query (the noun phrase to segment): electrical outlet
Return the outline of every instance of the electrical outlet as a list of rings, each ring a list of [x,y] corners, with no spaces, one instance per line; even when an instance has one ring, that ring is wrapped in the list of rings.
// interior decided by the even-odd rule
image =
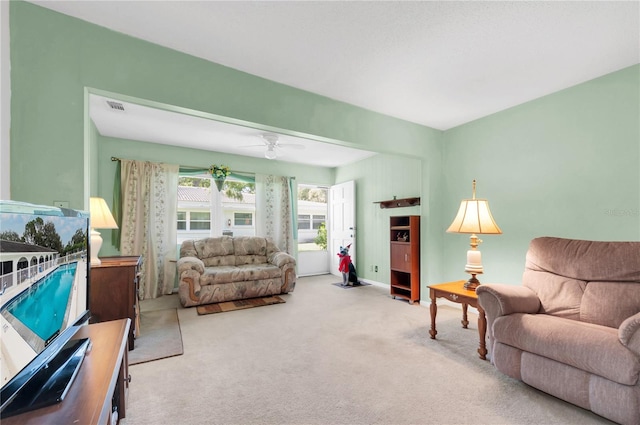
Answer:
[[[374,268],[374,270],[377,274],[378,270],[378,268],[377,264]]]
[[[64,208],[69,208],[69,202],[67,201],[54,201],[53,204],[55,207]]]

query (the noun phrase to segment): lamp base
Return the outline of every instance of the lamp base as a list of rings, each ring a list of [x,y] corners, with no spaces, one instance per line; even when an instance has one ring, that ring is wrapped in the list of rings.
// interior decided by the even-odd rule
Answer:
[[[464,285],[464,289],[469,290],[474,290],[481,284],[479,280],[476,278],[476,274],[472,272],[472,276]]]
[[[91,255],[90,264],[93,266],[98,266],[101,264],[101,260],[98,258],[98,254],[103,242],[103,240],[100,233],[94,229],[91,229],[90,236],[90,249]]]

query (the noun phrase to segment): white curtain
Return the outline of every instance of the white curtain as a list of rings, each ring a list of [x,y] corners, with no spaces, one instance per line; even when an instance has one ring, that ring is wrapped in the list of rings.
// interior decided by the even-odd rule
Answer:
[[[140,281],[140,290],[139,295],[140,299],[155,298],[164,294],[171,294],[174,286],[173,266],[168,261],[176,259],[177,205],[178,165],[163,164],[122,159],[121,166],[122,217],[120,250],[123,255],[141,255],[143,259]]]
[[[213,237],[220,237],[222,234],[224,226],[224,215],[222,205],[222,196],[220,192],[212,180],[210,195],[210,212],[211,222],[210,235]]]
[[[264,175],[256,174],[256,235],[271,238],[274,243],[282,250],[293,255],[294,252],[293,225],[293,203],[291,187],[291,178],[282,176]]]

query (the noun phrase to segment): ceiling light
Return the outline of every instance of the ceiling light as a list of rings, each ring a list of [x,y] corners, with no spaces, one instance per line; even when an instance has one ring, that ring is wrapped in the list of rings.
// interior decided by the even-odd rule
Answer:
[[[276,153],[274,147],[275,146],[270,145],[267,147],[267,151],[266,149],[264,157],[271,160],[276,158]]]

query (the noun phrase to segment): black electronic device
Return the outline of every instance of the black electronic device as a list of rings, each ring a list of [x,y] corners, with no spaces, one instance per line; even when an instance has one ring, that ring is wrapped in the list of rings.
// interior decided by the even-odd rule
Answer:
[[[0,416],[4,418],[32,410],[48,406],[62,401],[66,395],[77,374],[84,357],[90,346],[90,338],[72,339],[66,342],[60,350],[54,353],[49,361],[41,365],[19,389],[12,393],[12,397],[2,404]]]
[[[0,418],[35,409],[63,399],[77,372],[89,344],[73,339],[80,327],[89,323],[89,275],[90,271],[89,216],[87,212],[20,202],[0,200],[0,291],[2,302],[0,306],[0,319],[3,333],[0,339],[2,384],[0,388]],[[61,295],[63,284],[66,291]]]

